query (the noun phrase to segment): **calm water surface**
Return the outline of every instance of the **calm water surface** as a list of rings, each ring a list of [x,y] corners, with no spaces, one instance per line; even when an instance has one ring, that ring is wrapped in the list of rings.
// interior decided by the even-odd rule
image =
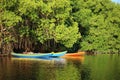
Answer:
[[[89,56],[81,57],[77,57],[77,59],[71,58],[73,59],[62,59],[64,58],[55,59],[55,58],[50,60],[32,59],[24,59],[8,58],[4,58],[0,57],[0,80],[119,80],[120,78],[120,56],[116,54],[115,55],[103,54],[101,55]]]

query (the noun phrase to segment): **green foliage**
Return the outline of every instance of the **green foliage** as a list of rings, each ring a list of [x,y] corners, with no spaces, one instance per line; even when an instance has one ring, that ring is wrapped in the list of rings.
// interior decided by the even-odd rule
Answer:
[[[49,44],[61,44],[67,47],[72,47],[80,37],[80,34],[78,30],[78,26],[77,22],[74,21],[72,16],[71,13],[71,9],[72,9],[71,5],[70,0],[60,0],[62,1],[56,0],[2,0],[1,3],[0,8],[1,6],[2,11],[0,14],[2,15],[0,21],[3,27],[12,27],[8,29],[7,29],[11,36],[16,39],[21,46],[22,44],[22,38],[28,38],[32,40],[31,42],[27,42],[29,43],[33,42],[34,43],[39,43],[45,45],[45,49],[47,47],[49,48],[50,46],[53,47]],[[19,39],[21,39],[20,43],[19,40]],[[48,44],[45,42],[49,42]],[[10,36],[5,36],[8,37]],[[53,40],[55,41],[50,41]]]
[[[15,26],[18,22],[22,20],[20,16],[17,16],[14,12],[8,11],[3,11],[5,12],[1,13],[1,21],[0,21],[2,25],[4,25],[6,27],[11,27]]]
[[[120,46],[118,45],[119,43],[119,35],[118,31],[120,30],[120,14],[119,16],[120,9],[120,5],[117,4],[117,5],[112,2],[109,0],[103,0],[105,1],[100,0],[96,1],[92,0],[78,0],[80,1],[75,0],[74,3],[77,3],[77,5],[73,5],[73,14],[74,18],[79,24],[79,28],[84,30],[86,31],[79,30],[81,31],[83,35],[82,36],[81,43],[80,41],[81,50],[98,51],[107,52],[111,52],[111,51],[115,52],[119,51]]]
[[[43,2],[43,5],[41,5],[41,18],[39,24],[39,28],[38,28],[36,33],[38,37],[38,40],[42,43],[43,43],[48,40],[53,39],[58,43],[64,44],[67,47],[72,47],[74,43],[78,40],[79,37],[80,39],[80,34],[78,33],[78,29],[77,25],[78,27],[77,23],[72,20],[71,22],[70,20],[71,25],[64,22],[69,18],[70,18],[70,11],[71,9],[70,2],[69,0],[63,1],[65,0],[61,0],[59,3],[59,0],[53,0],[53,2],[49,1],[45,2],[47,3]]]
[[[62,43],[67,47],[72,47],[72,46],[77,40],[80,36],[78,33],[78,30],[77,23],[73,23],[73,26],[67,27],[63,25],[61,25],[57,26],[56,30],[55,31],[56,35],[55,33],[56,39],[54,39],[58,42]]]
[[[64,48],[62,47],[64,46],[68,48],[74,47],[75,43],[80,44],[81,50],[98,51],[111,52],[111,51],[115,52],[119,51],[120,45],[119,47],[120,41],[120,32],[119,34],[120,28],[120,14],[119,16],[120,10],[120,5],[114,3],[110,0],[95,0],[97,1],[91,0],[1,0],[0,3],[0,25],[1,29],[2,29],[0,34],[3,39],[4,40],[8,42],[12,39],[16,39],[16,42],[18,39],[18,43],[22,44],[22,38],[28,38],[32,41],[28,43],[38,43],[44,45],[44,47],[48,49],[54,45],[55,49],[56,47],[57,49],[58,45],[63,45],[58,47]],[[19,42],[20,37],[21,41]]]

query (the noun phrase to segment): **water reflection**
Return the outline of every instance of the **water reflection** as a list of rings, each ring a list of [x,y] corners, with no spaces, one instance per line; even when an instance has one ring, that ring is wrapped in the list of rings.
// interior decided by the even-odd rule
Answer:
[[[78,77],[79,73],[78,70],[75,66],[75,64],[77,65],[74,60],[69,60],[62,58],[54,58],[49,60],[33,59],[29,59],[13,58],[0,58],[0,80],[71,80],[69,79],[74,80],[79,80],[79,75]],[[79,60],[78,62],[80,62]]]
[[[4,57],[3,59],[1,56],[0,61],[0,80],[119,80],[120,76],[120,56],[114,55],[110,55],[106,54],[104,55],[88,56],[76,58],[61,58],[45,59],[30,59],[12,58],[8,58]]]
[[[82,65],[81,70],[81,80],[92,80],[91,77],[91,69],[86,65]]]
[[[86,56],[86,58],[84,62],[84,66],[85,64],[88,69],[89,67],[90,77],[90,78],[86,80],[119,80],[120,76],[120,62],[119,64],[120,60],[120,56],[119,56],[116,54],[111,55],[109,54],[101,54],[103,55],[99,54],[95,56]]]

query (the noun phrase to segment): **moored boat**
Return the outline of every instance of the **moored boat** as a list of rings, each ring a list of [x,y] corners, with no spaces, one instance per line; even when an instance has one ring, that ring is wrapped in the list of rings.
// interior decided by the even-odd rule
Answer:
[[[61,57],[67,60],[73,60],[76,61],[74,60],[79,61],[83,61],[84,60],[84,56],[63,56]]]
[[[28,54],[18,53],[13,52],[10,54],[14,57],[21,58],[46,58],[52,55],[51,53],[26,53]]]
[[[59,57],[63,56],[68,52],[66,51],[62,51],[64,52],[60,52],[54,53],[52,51],[52,55],[49,56],[51,57]]]
[[[84,56],[85,54],[85,52],[79,52],[75,53],[69,53],[64,55],[67,56],[75,56],[73,57],[78,56]]]

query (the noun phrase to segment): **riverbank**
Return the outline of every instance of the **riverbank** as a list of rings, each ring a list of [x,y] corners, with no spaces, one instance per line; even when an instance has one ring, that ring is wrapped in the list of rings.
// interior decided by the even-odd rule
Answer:
[[[12,55],[8,54],[0,54],[0,57],[10,57]]]

